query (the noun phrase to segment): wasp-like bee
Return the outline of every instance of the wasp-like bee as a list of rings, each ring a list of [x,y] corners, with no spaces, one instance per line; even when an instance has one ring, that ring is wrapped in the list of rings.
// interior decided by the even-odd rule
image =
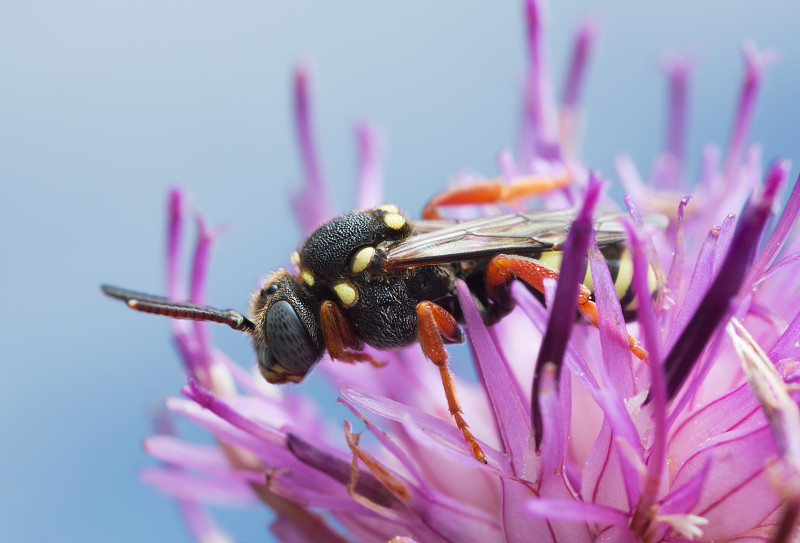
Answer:
[[[419,341],[425,355],[440,368],[450,410],[477,460],[485,461],[485,457],[462,416],[449,371],[444,343],[462,342],[463,334],[458,324],[463,318],[454,280],[461,279],[467,283],[485,323],[494,324],[515,307],[509,284],[517,277],[535,291],[542,292],[544,278],[557,278],[562,246],[577,210],[541,211],[494,216],[466,221],[428,220],[410,222],[394,205],[384,205],[375,209],[346,213],[323,225],[309,236],[292,258],[297,274],[281,269],[271,275],[260,290],[252,295],[249,316],[140,294],[111,287],[102,287],[107,295],[124,300],[132,309],[179,318],[220,322],[251,335],[261,373],[269,383],[300,382],[327,350],[332,360],[376,362],[362,350],[364,343],[379,349],[399,348]],[[632,264],[625,242],[625,233],[616,213],[596,216],[594,226],[598,245],[606,260],[622,306],[629,316],[637,303],[631,290]],[[578,310],[596,324],[597,314],[592,298],[589,272],[578,302]],[[641,357],[643,352],[630,337],[631,349]]]

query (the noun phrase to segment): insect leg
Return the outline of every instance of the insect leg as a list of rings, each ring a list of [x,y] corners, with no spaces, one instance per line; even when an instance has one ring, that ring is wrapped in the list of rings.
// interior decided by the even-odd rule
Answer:
[[[376,367],[382,367],[384,364],[373,359],[369,354],[356,351],[362,347],[361,342],[354,332],[339,306],[330,300],[322,301],[320,312],[321,316],[321,325],[326,347],[331,359],[348,363],[367,362]]]
[[[532,258],[513,255],[498,255],[489,262],[485,273],[486,287],[489,297],[501,304],[507,305],[512,302],[509,286],[514,277],[519,279],[538,291],[544,293],[544,278],[558,279],[558,272],[540,261]],[[578,296],[577,305],[579,312],[587,318],[594,326],[598,326],[598,316],[596,304],[590,299],[591,293],[587,287],[581,283]],[[642,360],[646,360],[647,352],[638,345],[638,341],[628,333],[627,338],[630,350],[636,356]]]
[[[505,182],[503,178],[496,178],[478,183],[446,190],[434,196],[425,206],[422,213],[422,219],[438,219],[443,218],[438,207],[443,206],[470,205],[508,202],[544,193],[568,185],[571,178],[567,173],[557,177],[535,176],[525,176],[512,179],[510,184]]]
[[[462,432],[467,443],[470,447],[475,458],[482,463],[486,464],[486,457],[470,430],[464,418],[456,393],[453,377],[448,367],[448,354],[444,347],[442,336],[453,342],[461,341],[462,333],[454,317],[446,310],[433,302],[423,301],[417,305],[419,343],[425,356],[433,362],[439,369],[450,413],[454,418],[458,427]]]

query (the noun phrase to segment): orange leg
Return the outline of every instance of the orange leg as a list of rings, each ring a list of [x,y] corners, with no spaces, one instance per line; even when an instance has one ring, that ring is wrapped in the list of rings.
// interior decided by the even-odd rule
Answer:
[[[505,183],[503,178],[496,178],[482,182],[444,191],[434,196],[426,205],[422,213],[422,219],[441,219],[440,206],[472,205],[508,202],[536,195],[567,186],[571,180],[568,174],[557,177],[526,176],[513,179],[510,184]]]
[[[454,317],[442,307],[432,302],[424,301],[417,305],[419,343],[425,356],[433,362],[439,369],[450,413],[454,418],[458,427],[462,432],[467,443],[470,447],[475,458],[482,463],[487,463],[485,455],[470,430],[464,418],[456,393],[453,377],[448,367],[448,355],[444,347],[443,336],[451,341],[460,341],[462,333]]]
[[[558,279],[558,271],[535,259],[526,257],[510,255],[498,255],[491,260],[487,267],[486,274],[486,287],[490,297],[502,304],[511,304],[509,288],[510,282],[516,277],[540,292],[544,293],[544,278]],[[590,299],[591,293],[588,288],[581,284],[578,295],[577,304],[579,312],[587,318],[594,326],[598,326],[598,316],[596,304]],[[627,333],[628,344],[633,354],[642,360],[646,360],[647,352],[638,345],[638,341]]]
[[[356,351],[363,345],[352,329],[341,309],[334,302],[327,300],[321,304],[321,324],[327,351],[332,359],[347,363],[368,362],[376,367],[381,367],[385,364],[375,360],[368,354]]]

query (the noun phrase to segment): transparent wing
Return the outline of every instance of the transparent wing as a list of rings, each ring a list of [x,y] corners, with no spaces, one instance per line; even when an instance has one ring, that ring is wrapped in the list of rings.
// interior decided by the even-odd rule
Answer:
[[[539,250],[558,250],[566,239],[571,224],[577,212],[577,208],[558,211],[538,211],[494,216],[465,221],[414,221],[415,234],[403,240],[390,244],[384,248],[389,267],[393,269],[402,269],[416,266],[457,262],[492,256],[503,252],[510,253],[531,252]],[[618,222],[619,212],[599,214],[594,223],[597,234],[597,241],[600,246],[621,242],[626,240],[624,227]]]

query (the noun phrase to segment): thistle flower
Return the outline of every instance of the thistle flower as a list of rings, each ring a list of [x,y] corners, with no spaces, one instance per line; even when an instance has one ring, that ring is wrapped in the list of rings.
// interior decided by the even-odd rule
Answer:
[[[662,273],[658,304],[640,303],[637,323],[626,323],[609,272],[592,236],[591,211],[602,195],[603,182],[576,158],[579,86],[596,31],[591,23],[580,28],[562,104],[556,108],[544,55],[539,3],[525,2],[530,53],[518,149],[501,153],[499,166],[503,176],[571,174],[572,186],[541,198],[544,207],[578,204],[580,210],[566,245],[560,281],[546,283],[547,308],[515,284],[516,311],[489,329],[484,325],[465,283],[457,286],[479,384],[459,382],[461,402],[489,463],[478,464],[448,414],[437,371],[416,346],[393,352],[367,351],[386,364],[381,368],[338,364],[324,358],[319,367],[352,415],[337,429],[313,400],[269,385],[215,349],[203,323],[172,322],[173,330],[189,380],[180,397],[166,400],[169,410],[211,432],[216,445],[191,444],[166,432],[147,439],[145,448],[164,465],[144,471],[144,479],[177,498],[195,536],[201,541],[228,541],[203,504],[264,503],[277,514],[270,530],[282,541],[742,541],[789,541],[794,535],[800,503],[800,415],[797,392],[800,322],[798,283],[791,279],[800,259],[800,237],[791,231],[800,211],[800,188],[794,187],[770,234],[765,231],[790,171],[786,161],[775,161],[762,176],[760,148],[745,144],[755,96],[770,56],[745,46],[745,76],[731,140],[721,166],[717,148],[707,148],[697,183],[690,188],[684,157],[685,104],[690,65],[678,58],[667,64],[671,95],[667,146],[644,184],[631,159],[620,157],[617,174],[630,195],[628,222],[636,292],[647,293],[648,262]],[[295,79],[296,117],[307,186],[293,201],[306,234],[332,216],[326,194],[311,132],[308,74],[300,68]],[[367,126],[358,128],[360,207],[379,204],[380,168],[375,137]],[[170,193],[168,229],[168,296],[183,298],[178,262],[185,208],[183,192]],[[215,232],[202,219],[190,275],[189,301],[204,304],[204,277]],[[598,312],[597,327],[575,324],[575,301],[581,263],[588,254]],[[641,214],[653,210],[671,218],[670,228],[652,234],[641,227]],[[630,355],[627,332],[641,339],[648,354],[645,363]]]

